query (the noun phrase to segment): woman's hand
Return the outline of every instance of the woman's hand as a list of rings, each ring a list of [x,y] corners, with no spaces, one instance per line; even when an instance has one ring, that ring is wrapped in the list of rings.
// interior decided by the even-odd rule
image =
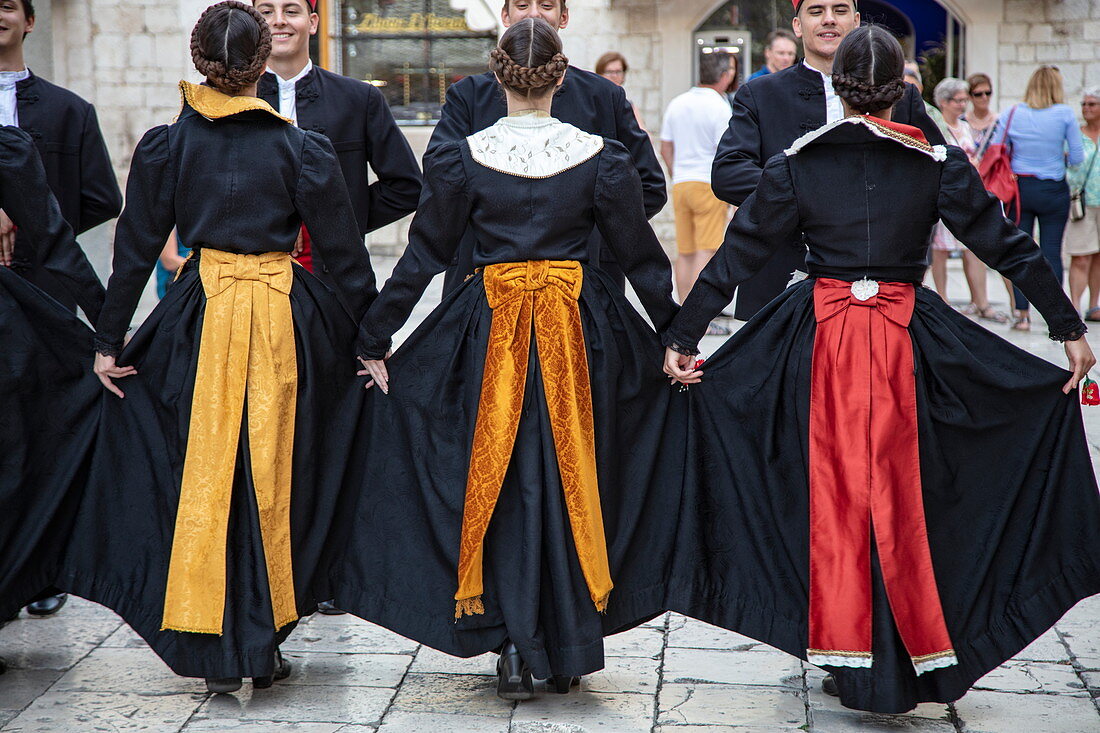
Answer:
[[[364,367],[364,369],[357,372],[357,376],[367,376],[372,378],[365,386],[366,390],[377,384],[384,394],[388,394],[388,371],[386,367],[385,362],[391,355],[393,351],[389,351],[382,360],[370,360],[357,357]]]
[[[1096,363],[1096,359],[1091,348],[1083,336],[1075,341],[1066,341],[1064,345],[1065,350],[1073,376],[1063,387],[1063,392],[1067,394],[1077,387],[1081,380]]]
[[[674,382],[679,382],[683,384],[694,384],[700,382],[703,372],[695,369],[696,356],[685,355],[667,347],[664,363],[664,372],[672,378]]]
[[[138,374],[136,368],[132,366],[117,366],[115,357],[96,353],[93,370],[105,388],[120,398],[124,398],[124,394],[111,380]]]

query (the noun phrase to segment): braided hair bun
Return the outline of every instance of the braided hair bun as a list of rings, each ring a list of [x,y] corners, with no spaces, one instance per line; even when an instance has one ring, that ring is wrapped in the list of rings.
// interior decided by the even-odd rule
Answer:
[[[880,112],[894,106],[904,94],[904,56],[901,46],[892,33],[880,26],[869,24],[856,29],[847,34],[836,51],[833,62],[832,84],[836,92],[852,110],[866,114]]]
[[[526,18],[508,28],[497,47],[490,53],[489,69],[497,76],[503,86],[514,93],[529,96],[537,96],[553,90],[568,68],[568,59],[563,55],[560,38],[552,26],[541,18]]]
[[[271,33],[266,21],[252,6],[236,0],[225,0],[210,7],[201,15],[192,32],[191,39],[191,54],[195,67],[207,80],[210,85],[223,93],[235,95],[256,82],[264,72],[267,59],[271,50]]]

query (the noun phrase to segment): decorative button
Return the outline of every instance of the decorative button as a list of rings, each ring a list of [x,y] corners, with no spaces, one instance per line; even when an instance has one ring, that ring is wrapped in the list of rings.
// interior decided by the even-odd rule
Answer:
[[[864,277],[863,279],[853,282],[851,286],[851,292],[853,297],[857,300],[863,302],[877,295],[879,291],[879,282]]]

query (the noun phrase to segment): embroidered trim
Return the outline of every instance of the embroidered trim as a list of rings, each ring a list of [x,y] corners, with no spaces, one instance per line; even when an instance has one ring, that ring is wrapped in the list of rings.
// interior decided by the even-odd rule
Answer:
[[[1062,343],[1066,341],[1076,341],[1083,337],[1090,330],[1083,323],[1068,331],[1059,333],[1050,332],[1049,337],[1051,340]]]
[[[255,97],[227,95],[209,86],[203,86],[181,79],[179,86],[183,103],[191,107],[206,119],[215,120],[250,111],[263,111],[289,124],[294,124],[293,120],[278,114],[266,101]]]
[[[529,117],[506,117],[489,127],[467,138],[472,158],[480,165],[495,171],[524,178],[537,179],[549,178],[583,164],[601,152],[605,144],[602,137],[584,132],[574,126],[551,118]]]
[[[954,650],[950,649],[944,651],[912,658],[913,665],[917,675],[920,675],[938,669],[958,665],[958,660]]]
[[[860,115],[842,118],[805,134],[794,141],[790,147],[783,151],[789,157],[795,155],[810,144],[841,125],[848,124],[854,124],[861,125],[873,134],[881,138],[893,140],[909,148],[925,154],[939,162],[945,161],[947,156],[946,147],[942,145],[933,146],[910,136],[896,131],[864,116]]]
[[[821,650],[807,649],[807,661],[817,666],[831,666],[861,668],[872,668],[873,657],[871,652],[848,651],[842,650]]]

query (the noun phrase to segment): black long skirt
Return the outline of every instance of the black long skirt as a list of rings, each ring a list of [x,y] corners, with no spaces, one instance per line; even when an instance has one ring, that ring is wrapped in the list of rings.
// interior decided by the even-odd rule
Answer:
[[[293,623],[275,632],[254,488],[251,481],[247,430],[242,430],[227,533],[227,589],[222,635],[160,630],[185,453],[205,302],[197,264],[192,261],[120,355],[119,364],[136,366],[137,375],[117,381],[126,396],[123,400],[103,391],[98,443],[58,584],[65,589],[115,610],[178,675],[199,677],[252,677],[272,674],[274,648],[292,631]],[[356,326],[332,293],[311,274],[296,266],[290,300],[295,329],[298,389],[293,450],[291,524],[292,562],[298,615],[307,615],[328,595],[329,552],[342,541],[353,502],[346,489],[359,489],[349,477],[362,473],[347,449],[364,404],[363,380],[355,376],[354,344]]]
[[[0,478],[0,619],[8,618],[54,582],[64,542],[69,533],[95,441],[101,386],[92,371],[92,331],[76,315],[8,268],[0,268]]]
[[[586,266],[579,304],[591,379],[599,489],[613,584],[606,615],[596,612],[579,566],[565,505],[534,338],[515,448],[485,541],[483,614],[454,619],[457,570],[466,481],[492,314],[479,273],[447,297],[387,362],[391,378],[389,395],[376,394],[368,415],[370,437],[364,488],[346,558],[340,565],[336,596],[339,607],[448,654],[467,657],[494,650],[511,638],[537,678],[590,673],[603,667],[603,636],[630,628],[663,612],[674,522],[668,521],[678,504],[680,464],[662,459],[660,441],[666,413],[677,393],[662,379],[660,345],[653,331],[601,271]]]
[[[923,702],[948,702],[960,698],[976,680],[1029,645],[1079,600],[1100,591],[1100,502],[1076,394],[1060,392],[1070,373],[1014,346],[956,313],[931,291],[918,287],[911,327],[916,375],[921,484],[934,569],[948,629],[960,664],[917,676],[890,614],[876,557],[872,559],[874,664],[870,669],[834,668],[843,705],[887,714],[906,711]],[[815,327],[812,280],[789,288],[707,360],[702,384],[690,387],[687,466],[669,608],[758,639],[805,660],[808,637],[809,540],[808,436],[811,364]]]

